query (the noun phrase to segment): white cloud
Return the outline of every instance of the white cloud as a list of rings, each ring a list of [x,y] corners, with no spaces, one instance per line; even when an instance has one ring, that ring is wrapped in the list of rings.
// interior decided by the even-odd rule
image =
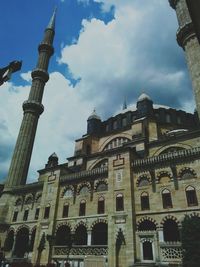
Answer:
[[[175,14],[171,11],[167,2],[162,0],[129,0],[125,1],[119,0],[94,0],[104,4],[103,11],[109,10],[110,6],[115,5],[115,18],[107,24],[100,20],[94,18],[90,21],[82,20],[82,30],[77,41],[69,46],[62,46],[62,51],[59,62],[68,65],[75,78],[81,77],[80,82],[73,88],[68,80],[58,72],[50,73],[50,79],[46,85],[43,101],[45,109],[39,120],[38,128],[30,171],[30,179],[36,179],[36,169],[43,168],[51,153],[56,152],[60,158],[60,163],[65,162],[65,157],[73,155],[74,140],[86,132],[86,120],[93,108],[97,107],[97,113],[106,117],[113,114],[122,104],[125,95],[130,103],[134,103],[144,87],[147,92],[157,104],[180,104],[186,108],[190,108],[192,101],[191,93],[187,91],[188,79],[184,67],[179,67],[180,56],[177,51],[181,51],[175,42],[176,23]],[[2,130],[7,133],[9,140],[4,140],[4,143],[8,142],[13,144],[17,136],[22,117],[22,104],[27,97],[31,86],[15,86],[11,83],[7,83],[0,89],[0,107],[1,119],[7,128]],[[30,72],[20,75],[24,79],[30,83]],[[3,166],[9,166],[7,161]],[[180,94],[181,90],[185,92]]]

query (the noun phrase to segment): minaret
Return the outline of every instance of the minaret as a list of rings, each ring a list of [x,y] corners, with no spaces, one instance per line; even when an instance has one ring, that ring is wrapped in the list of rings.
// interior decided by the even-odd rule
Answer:
[[[47,73],[50,58],[54,52],[53,45],[52,47],[55,31],[55,25],[56,9],[46,29],[44,34],[44,38],[38,48],[39,54],[37,65],[35,69],[31,72],[32,78],[32,84],[28,100],[23,103],[23,108],[24,114],[20,129],[15,147],[10,166],[5,186],[5,188],[11,188],[19,185],[23,185],[26,183],[28,171],[30,163],[34,141],[38,122],[39,117],[45,109],[42,104],[42,100],[45,83],[48,81],[49,77],[48,72]]]
[[[189,12],[186,0],[169,0],[171,7],[176,10],[177,17],[179,25],[179,28],[177,32],[177,40],[178,44],[182,47],[185,52],[186,59],[188,67],[191,77],[193,89],[195,97],[197,110],[199,116],[200,118],[200,47],[193,25]]]

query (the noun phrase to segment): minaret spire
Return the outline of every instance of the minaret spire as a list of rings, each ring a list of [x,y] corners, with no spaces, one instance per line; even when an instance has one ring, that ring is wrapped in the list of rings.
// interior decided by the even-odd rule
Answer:
[[[47,29],[50,29],[55,30],[55,23],[56,19],[57,7],[55,7],[54,10],[53,14],[51,18],[47,27]]]
[[[11,188],[19,185],[23,185],[26,183],[28,171],[30,163],[35,136],[39,117],[44,109],[42,102],[43,93],[45,84],[49,80],[48,67],[50,58],[54,52],[53,46],[53,42],[55,31],[55,23],[56,11],[55,9],[52,17],[45,31],[43,40],[38,48],[39,54],[38,61],[35,69],[31,72],[32,78],[32,84],[28,100],[23,103],[23,108],[24,114],[16,144],[10,166],[6,182],[5,188]]]

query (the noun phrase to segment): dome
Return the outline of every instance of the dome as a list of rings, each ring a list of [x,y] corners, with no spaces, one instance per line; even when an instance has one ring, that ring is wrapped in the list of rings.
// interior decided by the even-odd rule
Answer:
[[[92,113],[88,118],[88,120],[94,119],[101,120],[101,119],[97,114],[95,108]]]
[[[49,156],[49,159],[56,158],[58,159],[58,157],[56,153],[55,152]]]
[[[151,99],[147,94],[143,93],[139,96],[138,101],[148,100],[153,101]]]

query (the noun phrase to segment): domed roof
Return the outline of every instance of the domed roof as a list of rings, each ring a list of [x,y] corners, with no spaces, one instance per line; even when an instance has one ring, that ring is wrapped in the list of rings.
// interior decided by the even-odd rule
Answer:
[[[101,120],[100,116],[98,116],[95,109],[94,109],[92,113],[88,118],[88,120],[94,119]]]
[[[49,159],[53,158],[57,158],[58,160],[58,157],[56,153],[55,152],[49,156]]]
[[[148,100],[153,101],[151,99],[147,94],[143,93],[139,96],[138,101]]]

